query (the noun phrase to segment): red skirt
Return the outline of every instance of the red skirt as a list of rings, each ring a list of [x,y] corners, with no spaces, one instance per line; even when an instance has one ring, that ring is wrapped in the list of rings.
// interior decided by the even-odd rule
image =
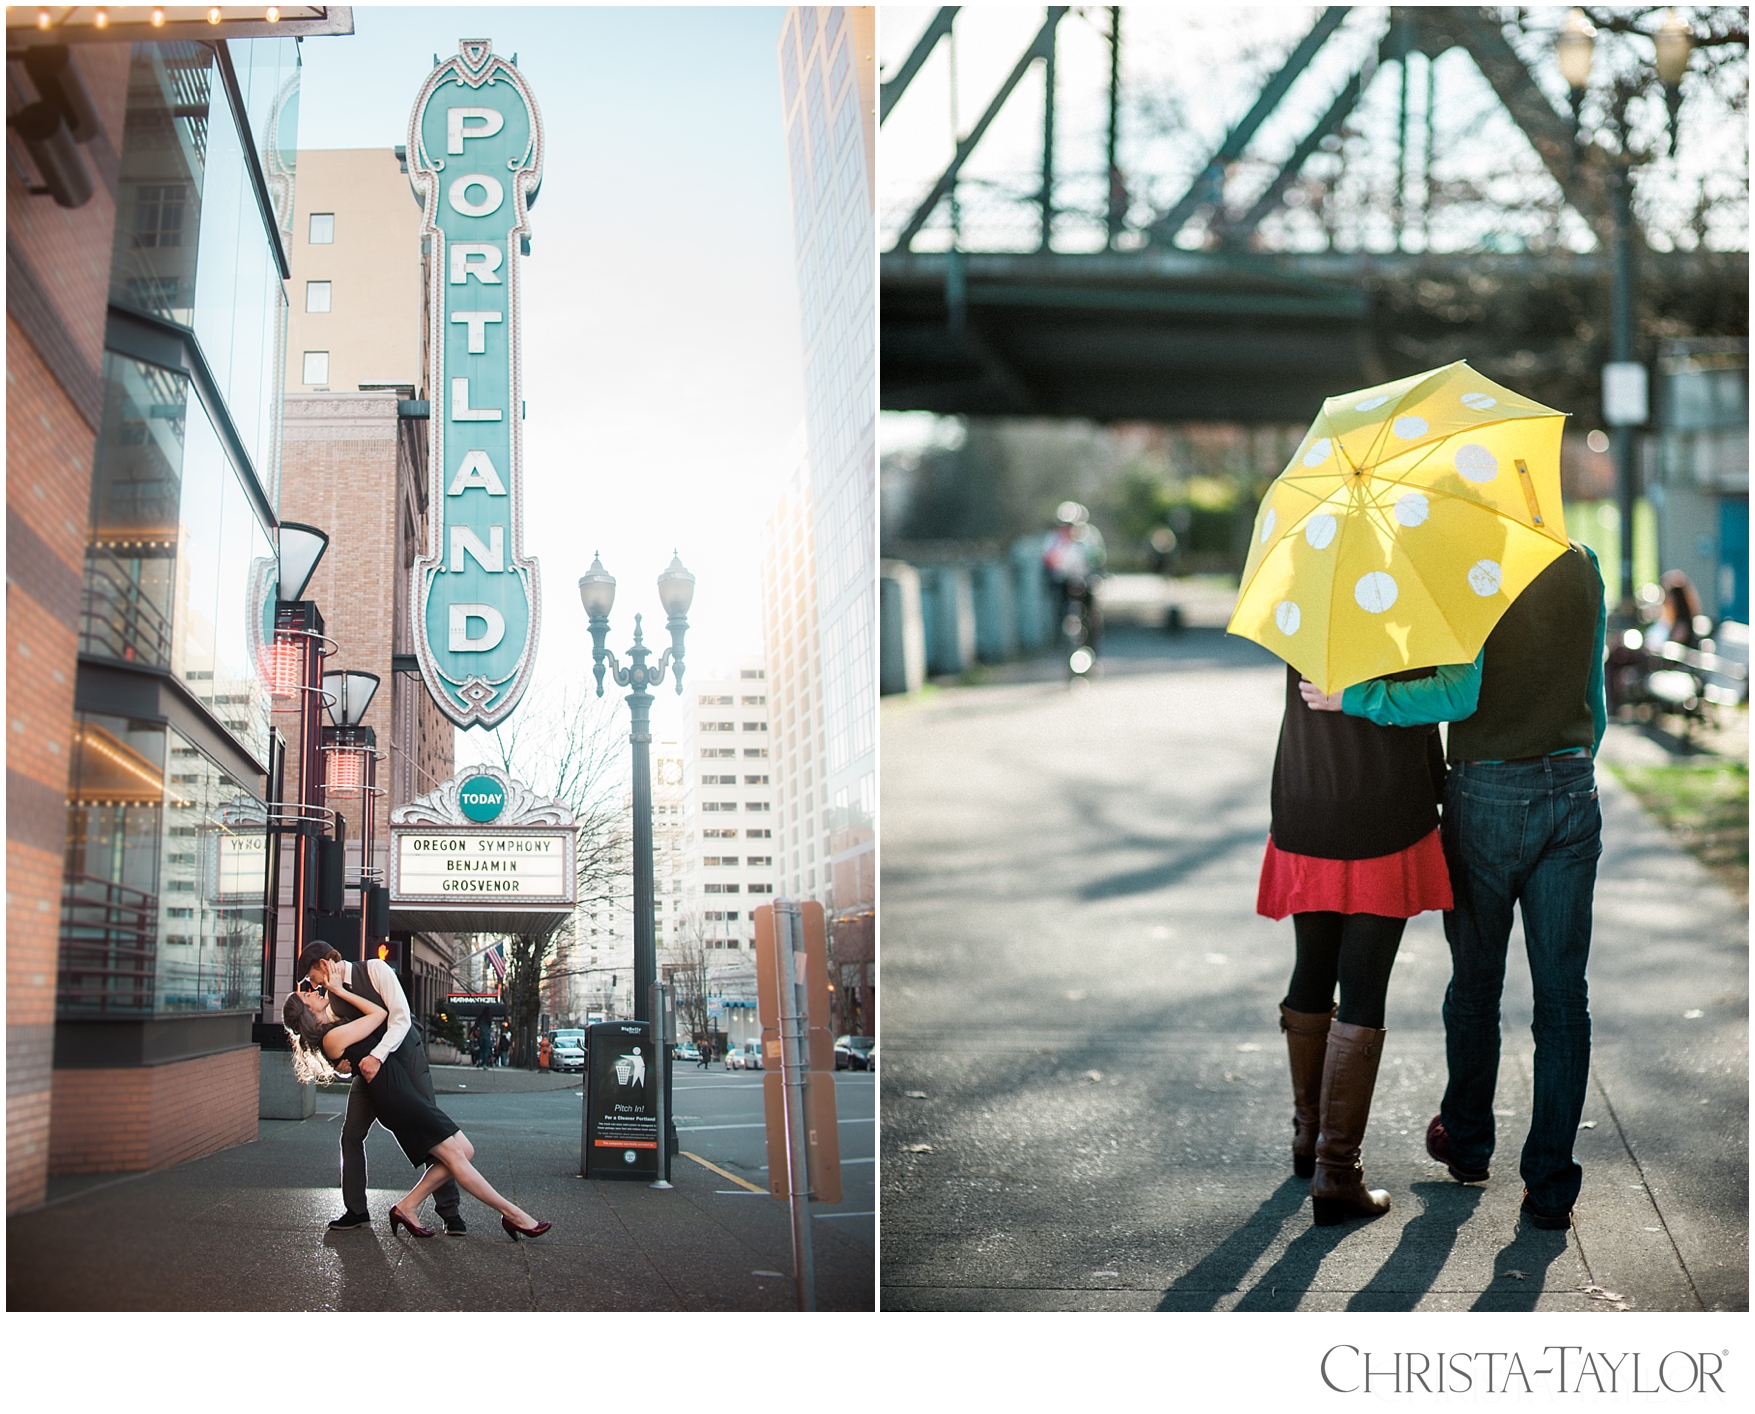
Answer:
[[[1277,920],[1298,912],[1367,913],[1385,917],[1408,918],[1429,910],[1451,910],[1454,904],[1448,870],[1437,828],[1414,844],[1390,855],[1354,860],[1327,859],[1281,851],[1269,836],[1259,882],[1256,912]]]

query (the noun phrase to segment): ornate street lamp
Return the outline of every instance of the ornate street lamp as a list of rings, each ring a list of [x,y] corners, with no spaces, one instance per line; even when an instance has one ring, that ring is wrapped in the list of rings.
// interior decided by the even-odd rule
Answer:
[[[361,801],[361,860],[358,881],[361,914],[360,961],[370,958],[369,940],[386,932],[381,918],[374,928],[374,893],[382,884],[381,872],[374,864],[376,797],[381,793],[376,777],[381,753],[377,751],[374,730],[361,724],[381,681],[377,675],[359,671],[336,671],[323,674],[322,686],[332,726],[323,729],[323,752],[327,762],[323,774],[324,804],[358,796]],[[344,838],[344,821],[337,810],[337,840]]]
[[[1673,156],[1676,148],[1681,101],[1680,84],[1688,66],[1693,47],[1693,34],[1690,26],[1673,8],[1665,12],[1665,18],[1654,36],[1656,70],[1660,81],[1664,85],[1668,122],[1669,153]]]
[[[636,614],[634,637],[625,668],[606,644],[617,584],[597,555],[578,584],[592,639],[597,696],[603,696],[606,667],[616,686],[628,688],[633,758],[634,902],[635,1018],[650,1023],[664,1079],[664,1115],[670,1115],[671,1058],[667,1046],[656,1045],[660,1027],[651,1005],[652,987],[657,978],[650,752],[650,688],[661,684],[674,664],[675,692],[682,693],[687,612],[691,605],[696,580],[673,552],[673,560],[658,580],[659,599],[666,613],[671,643],[654,666],[648,663],[652,651],[643,644],[642,616]],[[661,1181],[669,1176],[669,1131],[661,1142],[660,1167]]]
[[[1635,229],[1631,202],[1632,178],[1625,89],[1620,89],[1608,115],[1617,135],[1616,150],[1605,158],[1610,211],[1611,278],[1608,359],[1603,372],[1603,416],[1613,429],[1613,451],[1617,472],[1617,501],[1620,523],[1620,552],[1615,587],[1617,618],[1627,625],[1635,621],[1633,574],[1634,514],[1636,495],[1633,430],[1648,419],[1647,370],[1635,360]],[[1590,81],[1596,47],[1596,29],[1582,9],[1572,9],[1565,18],[1554,40],[1555,59],[1570,91],[1576,156],[1581,159],[1590,145],[1580,123],[1581,105]],[[1686,22],[1671,9],[1653,36],[1656,76],[1664,87],[1669,114],[1669,150],[1675,151],[1681,98],[1680,85],[1692,52],[1693,36]]]
[[[324,633],[324,622],[315,602],[303,597],[329,542],[329,535],[316,527],[285,521],[279,527],[277,601],[269,671],[271,692],[275,698],[296,700],[299,726],[296,753],[299,781],[297,802],[276,801],[272,818],[278,859],[278,835],[290,832],[294,837],[292,898],[294,907],[293,958],[314,938],[319,845],[327,812],[322,801],[323,760],[321,718],[315,704],[324,697],[322,662],[336,646]],[[277,963],[271,947],[265,993],[271,993]]]

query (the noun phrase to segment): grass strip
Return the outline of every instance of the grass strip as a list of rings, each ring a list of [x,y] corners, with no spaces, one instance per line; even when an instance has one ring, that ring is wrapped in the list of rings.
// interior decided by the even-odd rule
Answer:
[[[1718,760],[1710,764],[1663,766],[1611,766],[1616,777],[1631,790],[1643,807],[1668,830],[1672,837],[1745,900],[1749,890],[1749,780],[1747,763]]]

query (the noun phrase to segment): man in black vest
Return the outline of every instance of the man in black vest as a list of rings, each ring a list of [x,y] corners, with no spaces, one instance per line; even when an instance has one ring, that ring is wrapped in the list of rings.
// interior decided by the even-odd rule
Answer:
[[[334,947],[320,941],[304,948],[296,967],[310,985],[327,987],[333,982],[383,1005],[388,1013],[384,1037],[362,1061],[352,1084],[340,1140],[344,1213],[328,1225],[333,1231],[369,1226],[365,1141],[377,1118],[367,1084],[382,1063],[402,1064],[419,1094],[437,1103],[420,1031],[412,1027],[408,1002],[393,969],[378,959],[369,960],[361,967],[346,961]],[[459,1189],[449,1178],[434,1192],[434,1202],[448,1235],[463,1236],[468,1229],[459,1211]],[[331,1007],[344,1021],[356,1018],[359,1012],[331,994]]]
[[[1607,609],[1595,553],[1575,542],[1530,583],[1497,624],[1474,664],[1440,668],[1431,679],[1360,684],[1328,698],[1306,683],[1301,690],[1312,707],[1347,711],[1387,726],[1449,721],[1443,836],[1456,903],[1444,922],[1454,970],[1444,1001],[1448,1081],[1440,1112],[1428,1126],[1427,1149],[1460,1183],[1486,1182],[1495,1141],[1493,1102],[1500,1054],[1500,1005],[1514,905],[1521,909],[1534,997],[1534,1102],[1521,1162],[1524,1213],[1538,1228],[1567,1229],[1583,1176],[1572,1150],[1589,1079],[1590,1035],[1586,974],[1602,821],[1592,765],[1606,727],[1603,672]]]

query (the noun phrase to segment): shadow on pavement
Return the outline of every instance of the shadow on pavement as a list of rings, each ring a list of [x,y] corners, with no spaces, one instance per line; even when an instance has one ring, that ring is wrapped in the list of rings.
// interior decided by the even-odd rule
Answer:
[[[1520,1220],[1516,1235],[1494,1258],[1494,1282],[1472,1303],[1470,1309],[1478,1311],[1533,1311],[1544,1289],[1546,1271],[1568,1248],[1569,1232],[1542,1230]],[[1521,1278],[1510,1273],[1523,1273]]]
[[[1325,1259],[1347,1238],[1358,1230],[1358,1224],[1347,1223],[1321,1228],[1313,1224],[1292,1241],[1277,1261],[1264,1272],[1233,1309],[1240,1311],[1291,1311],[1297,1309],[1303,1296],[1310,1291]],[[1298,1181],[1308,1192],[1307,1181]]]
[[[1421,1200],[1422,1211],[1405,1225],[1396,1246],[1375,1275],[1347,1302],[1347,1311],[1411,1311],[1432,1287],[1449,1258],[1461,1227],[1475,1215],[1484,1190],[1449,1182],[1425,1182],[1412,1184],[1412,1193]],[[1542,1287],[1538,1281],[1530,1295],[1531,1308]]]
[[[1234,1233],[1165,1290],[1157,1309],[1161,1311],[1209,1311],[1215,1309],[1220,1299],[1236,1289],[1244,1274],[1274,1242],[1287,1221],[1304,1206],[1309,1195],[1309,1181],[1289,1175],[1267,1200],[1260,1205],[1246,1222]]]

